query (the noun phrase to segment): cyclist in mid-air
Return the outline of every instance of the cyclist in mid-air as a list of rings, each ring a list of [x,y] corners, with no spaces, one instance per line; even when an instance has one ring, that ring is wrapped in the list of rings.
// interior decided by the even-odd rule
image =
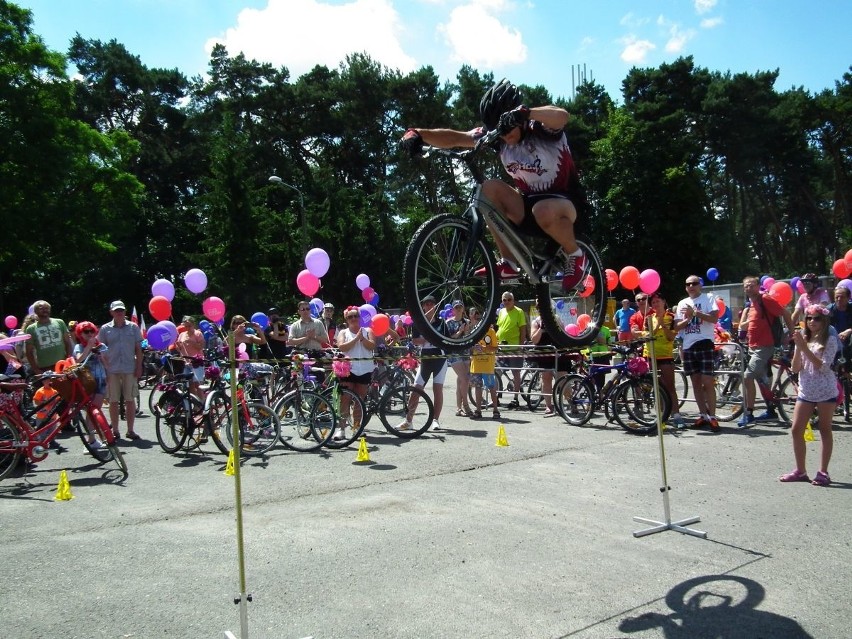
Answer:
[[[562,247],[563,290],[575,289],[583,280],[585,257],[575,241],[574,228],[577,213],[574,203],[578,194],[578,175],[563,127],[568,123],[569,113],[563,109],[552,105],[529,108],[522,103],[522,95],[515,85],[504,79],[484,93],[480,103],[480,115],[484,126],[469,130],[408,128],[399,145],[412,156],[421,154],[424,143],[441,148],[472,148],[487,131],[496,129],[500,135],[497,149],[503,166],[514,181],[514,187],[500,180],[486,180],[482,186],[482,196],[526,235],[549,236]],[[494,237],[501,257],[497,268],[502,279],[515,279],[519,273],[512,254],[500,239]]]

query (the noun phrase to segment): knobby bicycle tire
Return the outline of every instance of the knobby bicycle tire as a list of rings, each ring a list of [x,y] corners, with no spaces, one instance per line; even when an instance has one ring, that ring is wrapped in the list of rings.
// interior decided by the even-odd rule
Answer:
[[[568,348],[588,345],[596,339],[606,313],[606,284],[600,259],[592,246],[584,241],[577,240],[578,247],[584,252],[586,259],[584,276],[587,286],[584,291],[561,291],[561,278],[553,277],[550,282],[536,285],[537,304],[543,327],[551,338],[555,347]],[[574,319],[586,314],[590,318],[587,326],[575,335],[566,332],[566,327],[572,324],[577,325]]]
[[[451,353],[471,348],[486,334],[496,312],[498,296],[496,269],[492,254],[482,237],[474,237],[470,220],[449,214],[440,214],[428,220],[416,231],[406,252],[403,274],[403,283],[407,306],[414,324],[421,335],[431,344]],[[435,299],[437,312],[455,300],[462,300],[468,308],[472,306],[481,310],[481,318],[476,325],[471,326],[468,333],[460,337],[448,337],[432,324],[423,311],[420,301],[430,295]],[[484,267],[485,277],[476,277],[475,271]]]

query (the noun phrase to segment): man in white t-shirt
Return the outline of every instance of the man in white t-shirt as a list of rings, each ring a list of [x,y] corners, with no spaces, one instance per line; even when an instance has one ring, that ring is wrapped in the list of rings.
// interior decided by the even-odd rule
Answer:
[[[694,423],[695,427],[709,426],[712,432],[718,432],[719,426],[715,413],[716,401],[714,369],[714,348],[715,325],[719,315],[716,297],[712,294],[702,292],[702,283],[698,275],[688,275],[685,283],[688,296],[678,303],[673,329],[681,332],[683,340],[683,371],[690,376],[700,417]]]

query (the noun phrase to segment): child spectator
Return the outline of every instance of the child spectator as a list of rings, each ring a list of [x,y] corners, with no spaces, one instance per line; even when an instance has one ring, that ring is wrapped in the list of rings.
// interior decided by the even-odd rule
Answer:
[[[472,352],[470,368],[471,377],[470,382],[475,389],[475,401],[476,407],[474,413],[474,418],[481,418],[483,387],[489,389],[493,408],[493,418],[500,418],[495,372],[497,347],[498,343],[496,332],[492,326],[480,342],[473,347]]]

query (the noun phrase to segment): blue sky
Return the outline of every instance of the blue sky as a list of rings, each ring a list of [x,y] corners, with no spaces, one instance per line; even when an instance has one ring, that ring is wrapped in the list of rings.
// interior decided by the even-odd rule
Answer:
[[[16,3],[34,11],[34,30],[52,49],[66,52],[70,38],[79,32],[84,38],[120,41],[148,67],[176,67],[189,76],[205,74],[211,44],[220,40],[232,55],[242,50],[248,57],[287,67],[294,78],[320,63],[334,69],[348,52],[365,51],[385,66],[407,72],[430,64],[444,80],[452,80],[462,64],[525,84],[545,86],[555,97],[572,95],[572,65],[586,65],[586,72],[619,102],[621,82],[631,67],[655,67],[683,55],[693,55],[697,66],[732,73],[781,69],[776,90],[802,86],[814,93],[833,86],[852,65],[852,3],[847,0],[819,0],[810,3],[790,0],[477,0],[73,0],[24,0]]]

